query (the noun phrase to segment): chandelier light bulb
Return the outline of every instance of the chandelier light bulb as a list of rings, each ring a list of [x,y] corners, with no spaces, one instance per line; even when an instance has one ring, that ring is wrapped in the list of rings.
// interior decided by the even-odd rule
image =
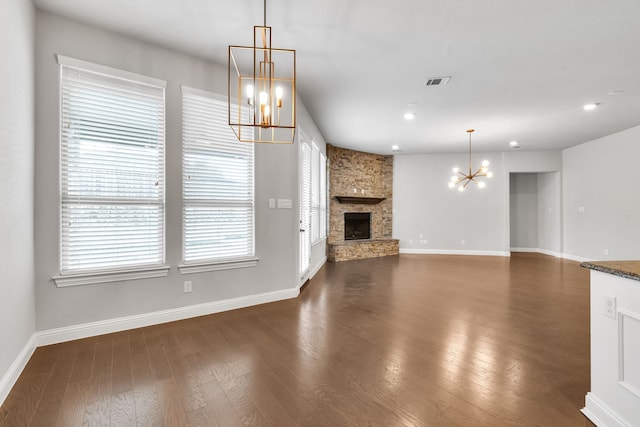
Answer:
[[[268,118],[270,114],[270,109],[269,105],[265,105],[264,108],[264,116]]]
[[[483,181],[478,183],[478,187],[482,189],[486,187],[485,181],[484,183]]]
[[[486,167],[482,167],[480,170],[481,173],[484,174],[488,173],[488,168]]]
[[[455,176],[451,176],[451,182],[456,182],[458,178]]]
[[[455,187],[455,183],[452,181],[448,183],[449,188],[451,188]]]
[[[254,94],[254,89],[253,85],[247,85],[246,88],[247,97],[252,98]]]
[[[483,160],[482,162],[482,166],[486,168],[487,167],[489,166],[490,162],[487,160]]]
[[[259,96],[260,98],[260,104],[262,105],[266,105],[268,102],[268,95],[266,92],[262,91]]]
[[[282,99],[283,95],[283,89],[281,86],[277,86],[275,90],[275,95],[277,100],[278,100]]]
[[[494,173],[490,171],[489,173],[488,171],[486,176],[489,178],[492,178],[494,174],[492,174]]]
[[[454,174],[457,174],[459,172],[459,168],[458,167],[454,167],[452,171],[453,171]]]
[[[465,188],[464,186],[459,186],[458,189],[459,192],[463,192]]]

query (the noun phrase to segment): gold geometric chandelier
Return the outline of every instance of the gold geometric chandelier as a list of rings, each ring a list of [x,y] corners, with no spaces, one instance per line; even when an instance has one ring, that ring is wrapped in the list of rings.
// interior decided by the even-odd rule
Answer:
[[[273,143],[293,143],[295,134],[296,120],[296,50],[271,48],[271,27],[266,26],[266,0],[264,0],[264,19],[263,26],[254,26],[254,46],[229,46],[228,75],[228,97],[229,123],[239,141]]]
[[[490,172],[488,168],[489,164],[489,160],[483,160],[479,169],[472,173],[471,152],[471,135],[474,131],[474,129],[469,129],[466,131],[469,135],[469,163],[468,172],[463,172],[460,168],[456,167],[453,168],[453,175],[448,185],[451,189],[457,187],[459,192],[463,192],[469,183],[473,182],[477,184],[479,188],[486,188],[486,183],[478,178],[486,177],[489,178],[493,177],[493,172]]]

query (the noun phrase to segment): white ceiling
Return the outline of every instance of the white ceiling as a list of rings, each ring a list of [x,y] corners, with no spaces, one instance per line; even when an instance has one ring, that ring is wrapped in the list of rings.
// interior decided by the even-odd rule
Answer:
[[[509,140],[518,140],[525,150],[561,149],[640,124],[640,0],[462,0],[442,1],[420,0],[268,0],[267,24],[272,26],[273,47],[297,49],[298,92],[327,141],[338,146],[389,155],[392,144],[398,144],[405,153],[438,153],[466,151],[467,145],[466,128],[474,127],[474,151],[507,151]],[[252,45],[252,25],[262,25],[262,0],[34,0],[36,7],[202,57],[226,65],[228,44]],[[447,87],[424,87],[427,77],[453,76]],[[591,102],[602,103],[596,111],[585,112],[581,105]],[[404,121],[403,114],[413,109],[417,116],[412,122]],[[617,95],[608,95],[612,91],[624,91]]]

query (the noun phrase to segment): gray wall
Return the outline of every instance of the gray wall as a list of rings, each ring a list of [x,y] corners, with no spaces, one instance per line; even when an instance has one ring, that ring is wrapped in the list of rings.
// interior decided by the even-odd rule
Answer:
[[[576,257],[592,259],[640,259],[640,224],[638,220],[640,209],[640,175],[637,170],[640,157],[640,126],[639,126],[564,150],[563,155],[563,206],[564,252]],[[609,254],[605,256],[605,249],[609,249]],[[584,207],[584,212],[579,212],[580,207]]]
[[[562,243],[561,185],[560,172],[548,172],[544,173],[510,173],[510,235],[512,248],[530,249],[556,255],[562,253]]]
[[[474,154],[477,163],[486,157],[491,163],[490,168],[495,174],[494,178],[487,181],[487,187],[483,189],[472,187],[462,193],[447,187],[454,166],[465,167],[466,158],[464,154],[413,155],[394,155],[393,196],[393,236],[400,240],[400,251],[427,251],[434,250],[457,251],[505,251],[505,216],[508,212],[504,205],[505,200],[504,157],[502,153]]]
[[[34,8],[29,0],[0,1],[0,55],[3,59],[0,69],[0,201],[0,270],[3,274],[0,283],[0,381],[4,377],[35,331],[34,295],[34,277],[33,220],[34,204],[33,197],[34,175],[33,100],[33,81],[34,63],[33,56]]]
[[[400,247],[402,252],[438,252],[457,251],[505,254],[510,250],[509,185],[509,173],[552,172],[561,170],[562,160],[560,151],[546,151],[526,152],[476,153],[473,158],[477,164],[485,158],[491,161],[490,169],[496,174],[488,180],[486,189],[471,188],[463,193],[447,187],[452,167],[466,165],[466,154],[426,155],[395,155],[394,160],[394,216],[393,220],[394,238],[400,239]]]
[[[510,244],[511,248],[538,248],[538,175],[531,173],[510,173]]]
[[[562,193],[561,172],[537,173],[538,183],[537,181],[538,197],[537,203],[538,207],[538,245],[534,247],[544,251],[555,255],[563,253],[562,240]]]
[[[297,209],[268,209],[268,198],[285,198],[293,200],[293,207],[297,206],[297,145],[256,145],[256,254],[260,259],[257,267],[186,275],[180,275],[175,266],[181,263],[181,84],[224,94],[227,90],[226,67],[43,12],[38,11],[36,18],[36,214],[36,299],[37,329],[41,330],[245,296],[297,287]],[[50,279],[59,273],[58,254],[58,116],[58,66],[53,55],[57,53],[166,80],[166,159],[167,191],[166,230],[167,264],[172,266],[168,277],[62,288],[57,288]],[[317,132],[302,104],[298,116],[308,132]],[[193,281],[193,293],[183,293],[184,280]]]

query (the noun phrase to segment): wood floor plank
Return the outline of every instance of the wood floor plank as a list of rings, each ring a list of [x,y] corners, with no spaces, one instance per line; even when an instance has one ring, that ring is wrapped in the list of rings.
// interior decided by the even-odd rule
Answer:
[[[454,427],[487,426],[594,426],[579,412],[589,387],[589,273],[574,262],[536,254],[517,253],[509,258],[472,256],[406,255],[328,264],[303,288],[299,298],[40,348],[34,354],[0,411],[0,426],[59,425],[222,426],[382,426],[439,426]]]
[[[97,344],[97,337],[92,337],[76,341],[78,344],[78,350],[76,356],[76,360],[74,364],[72,373],[69,382],[71,384],[90,381]]]
[[[134,391],[129,389],[128,391],[112,394],[110,404],[110,415],[111,425],[116,426],[133,426],[137,424],[136,419],[136,413]]]
[[[124,331],[114,334],[113,335],[113,345],[112,368],[111,372],[112,378],[112,395],[116,395],[132,391],[133,387],[130,344],[129,343],[129,331]]]
[[[76,382],[74,383],[69,383],[67,387],[62,405],[57,417],[55,425],[59,427],[78,426],[82,426],[84,418],[90,391],[90,384],[87,382]]]
[[[175,381],[171,378],[170,378],[157,381],[157,391],[160,407],[162,411],[162,418],[165,425],[170,426],[185,426],[189,425],[189,420],[185,408],[183,404],[177,387]]]
[[[92,370],[89,397],[84,415],[83,425],[90,426],[103,426],[110,425],[112,385],[113,335],[109,334],[97,337],[96,348]]]
[[[49,379],[49,375],[45,374],[33,374],[28,376],[21,376],[18,381],[0,409],[0,426],[7,427],[17,427],[29,425]]]
[[[173,374],[170,366],[165,354],[159,334],[161,327],[160,326],[152,326],[144,329],[144,337],[149,357],[149,362],[156,378],[156,379],[161,380],[171,378]]]
[[[55,423],[63,401],[73,368],[78,348],[75,343],[70,343],[61,347],[59,353],[46,386],[39,401],[32,419],[29,425],[40,426],[50,426]]]

